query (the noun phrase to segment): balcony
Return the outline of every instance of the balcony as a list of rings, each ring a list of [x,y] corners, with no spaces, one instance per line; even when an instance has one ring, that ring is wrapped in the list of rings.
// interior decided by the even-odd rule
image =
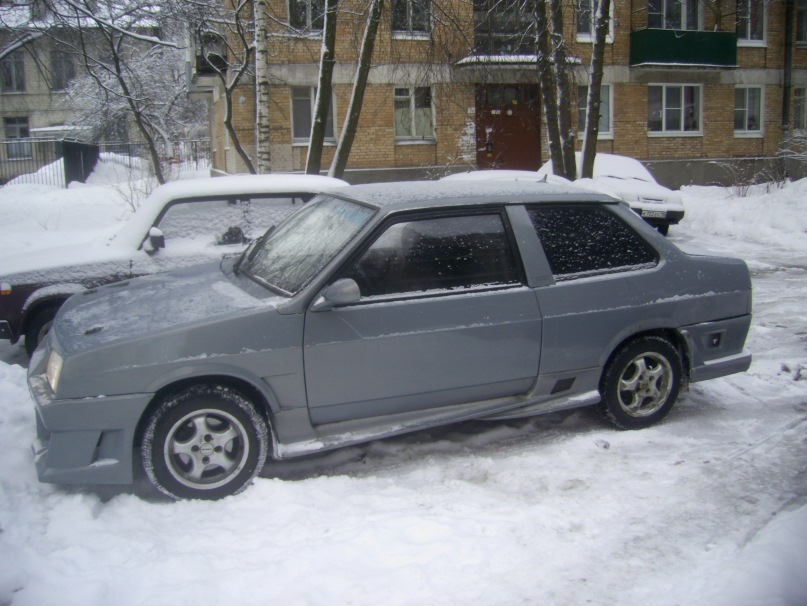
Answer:
[[[737,37],[735,32],[691,30],[645,29],[632,32],[630,40],[630,65],[634,67],[641,66],[658,68],[662,67],[689,68],[708,68],[715,69],[737,67]]]

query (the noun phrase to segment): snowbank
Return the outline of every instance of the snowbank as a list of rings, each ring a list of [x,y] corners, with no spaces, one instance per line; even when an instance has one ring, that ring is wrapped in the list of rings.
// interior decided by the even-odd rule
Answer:
[[[271,464],[248,491],[219,502],[165,502],[139,480],[135,487],[93,489],[39,484],[29,447],[35,433],[33,405],[27,392],[16,347],[0,346],[0,436],[4,458],[0,471],[0,605],[26,606],[187,605],[202,603],[318,605],[513,604],[624,606],[800,606],[807,604],[807,445],[803,439],[807,413],[807,319],[804,314],[807,278],[806,202],[799,199],[807,181],[745,199],[729,198],[725,189],[685,188],[686,220],[671,230],[672,240],[746,257],[754,271],[755,317],[748,345],[756,357],[749,373],[693,385],[663,424],[640,432],[615,432],[586,410],[503,423],[468,423],[372,443],[298,461]],[[127,211],[125,201],[112,189],[90,185],[65,191],[26,185],[0,190],[0,217],[14,222],[2,239],[34,246],[44,231],[70,238],[80,229],[106,227]],[[29,210],[22,213],[8,200],[18,194]]]

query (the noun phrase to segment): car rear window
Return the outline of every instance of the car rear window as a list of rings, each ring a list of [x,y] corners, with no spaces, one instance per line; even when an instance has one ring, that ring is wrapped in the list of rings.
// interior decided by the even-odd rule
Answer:
[[[557,280],[567,280],[602,273],[633,270],[654,267],[658,262],[658,254],[635,230],[615,214],[600,206],[534,206],[527,209],[545,251],[553,274]]]

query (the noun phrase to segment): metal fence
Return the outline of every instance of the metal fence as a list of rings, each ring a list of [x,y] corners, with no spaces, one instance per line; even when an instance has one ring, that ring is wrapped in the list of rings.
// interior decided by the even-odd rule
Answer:
[[[74,181],[84,182],[100,161],[121,168],[130,173],[133,178],[144,178],[154,173],[146,144],[142,142],[107,142],[92,144],[73,141],[32,138],[0,140],[0,186],[9,183],[35,183],[63,187]],[[183,173],[206,171],[210,165],[210,146],[208,140],[181,140],[169,144],[159,143],[158,147],[163,173],[168,179],[181,177]]]

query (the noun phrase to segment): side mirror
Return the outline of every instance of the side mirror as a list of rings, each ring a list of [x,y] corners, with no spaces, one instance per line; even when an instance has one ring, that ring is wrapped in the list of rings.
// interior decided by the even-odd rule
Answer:
[[[359,286],[352,278],[345,278],[336,281],[325,289],[313,304],[311,310],[314,311],[327,311],[338,305],[345,305],[358,302],[361,297]]]
[[[152,254],[160,249],[165,248],[165,237],[162,231],[159,228],[153,227],[149,230],[146,241],[143,247],[148,254]]]

